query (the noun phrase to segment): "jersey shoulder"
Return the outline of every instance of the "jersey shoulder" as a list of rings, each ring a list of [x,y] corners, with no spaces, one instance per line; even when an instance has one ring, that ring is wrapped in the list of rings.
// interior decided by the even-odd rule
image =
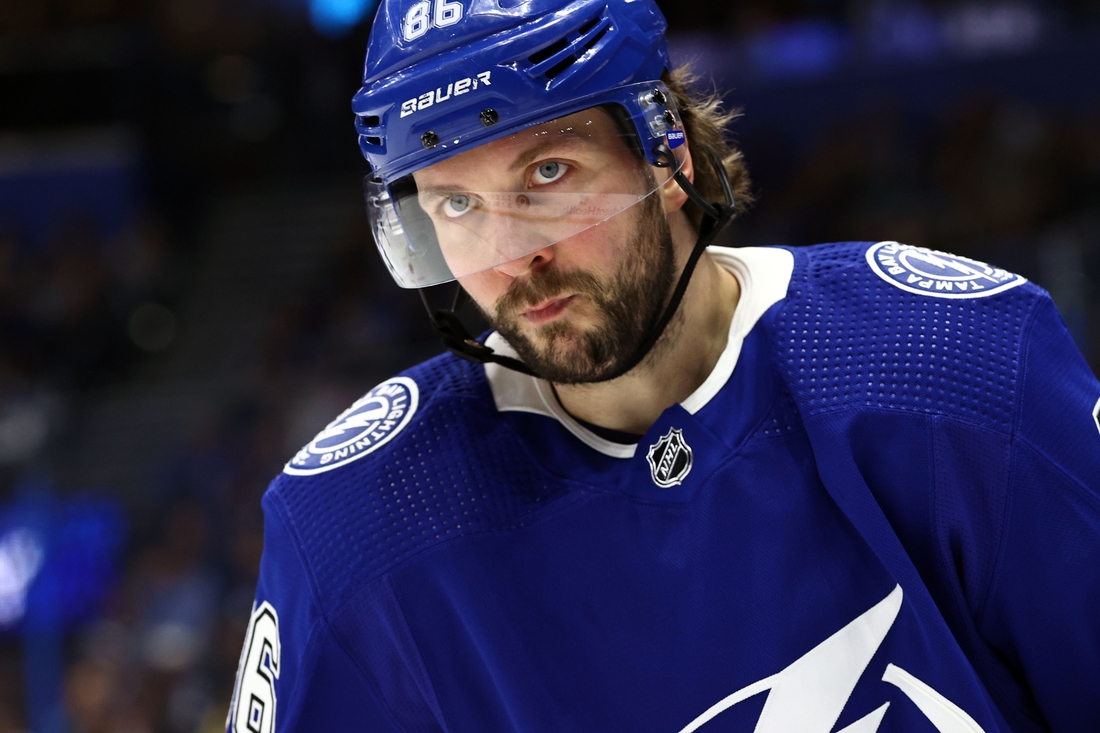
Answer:
[[[774,321],[776,344],[783,370],[802,410],[810,414],[856,406],[949,415],[1007,431],[1012,422],[1027,328],[1037,303],[1049,298],[1044,291],[1019,275],[968,258],[892,242],[851,242],[794,249],[796,263],[787,298]]]
[[[445,542],[473,533],[511,528],[528,522],[560,494],[498,415],[482,368],[446,354],[425,362],[371,389],[298,452],[270,487],[263,501],[278,503],[314,583],[323,608],[335,608],[350,593],[375,580],[400,563]]]

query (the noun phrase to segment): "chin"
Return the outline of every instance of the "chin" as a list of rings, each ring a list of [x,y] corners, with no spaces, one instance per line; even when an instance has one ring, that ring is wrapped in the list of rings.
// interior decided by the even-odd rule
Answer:
[[[618,367],[618,363],[615,359],[595,361],[584,343],[572,343],[564,348],[558,347],[551,351],[541,350],[537,353],[537,357],[530,360],[536,371],[547,380],[559,384],[583,384],[604,381],[607,375],[613,374]]]

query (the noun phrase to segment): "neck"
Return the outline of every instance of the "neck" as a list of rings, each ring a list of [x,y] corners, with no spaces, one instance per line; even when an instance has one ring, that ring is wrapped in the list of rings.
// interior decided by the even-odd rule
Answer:
[[[726,346],[730,324],[740,296],[740,289],[736,278],[704,253],[698,264],[676,315],[647,358],[628,373],[607,382],[573,385],[553,385],[561,404],[572,415],[582,420],[611,429],[638,434],[644,434],[666,409],[684,400],[702,384],[712,371]]]

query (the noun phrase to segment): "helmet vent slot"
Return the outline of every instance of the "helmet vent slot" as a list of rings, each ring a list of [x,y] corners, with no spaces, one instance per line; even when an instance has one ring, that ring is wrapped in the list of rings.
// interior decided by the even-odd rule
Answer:
[[[359,133],[361,147],[365,150],[367,146],[384,149],[385,145],[384,138],[385,129],[381,125],[381,116],[365,114],[363,115],[358,115],[356,121],[356,129]]]
[[[561,38],[553,43],[537,51],[529,56],[528,59],[532,64],[538,64],[546,60],[561,51],[569,47],[570,43],[568,38]]]
[[[597,26],[602,19],[602,16],[596,16],[579,28],[577,32],[579,36],[584,36]]]
[[[604,27],[597,32],[594,36],[585,43],[583,47],[585,51],[587,51],[594,47],[609,31],[609,27]]]
[[[547,79],[553,79],[574,64],[576,60],[574,56],[570,55],[560,61],[549,69],[548,68],[544,74]]]
[[[527,72],[532,76],[552,80],[562,75],[576,63],[580,57],[595,47],[611,29],[611,21],[601,13],[592,17],[568,33],[549,44],[529,55],[526,60],[531,64]]]

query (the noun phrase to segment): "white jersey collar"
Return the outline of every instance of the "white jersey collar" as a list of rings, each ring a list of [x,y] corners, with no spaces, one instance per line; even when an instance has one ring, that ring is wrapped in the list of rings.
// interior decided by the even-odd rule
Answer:
[[[794,256],[787,250],[776,248],[731,248],[711,247],[706,251],[720,265],[732,273],[739,282],[741,294],[731,322],[727,344],[709,377],[680,404],[689,413],[694,414],[703,408],[727,383],[735,368],[745,338],[763,314],[774,304],[785,298],[794,266]],[[637,446],[620,444],[604,439],[586,428],[564,410],[548,382],[491,363],[485,365],[485,372],[498,410],[502,412],[515,411],[539,414],[556,420],[588,446],[610,457],[632,458]],[[515,357],[514,349],[497,333],[493,332],[485,343],[499,353]]]

